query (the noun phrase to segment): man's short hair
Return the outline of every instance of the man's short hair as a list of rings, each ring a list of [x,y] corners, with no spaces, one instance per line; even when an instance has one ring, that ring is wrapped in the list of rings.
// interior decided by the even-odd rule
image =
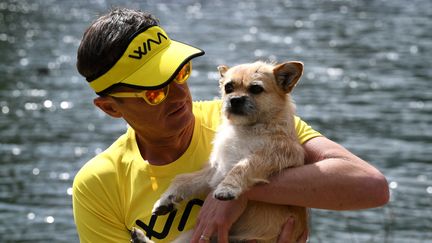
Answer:
[[[85,32],[79,47],[77,55],[77,68],[79,73],[87,79],[95,79],[110,69],[122,55],[130,40],[129,39],[138,29],[154,25],[159,25],[159,20],[151,14],[137,10],[125,9],[116,8],[95,20]]]

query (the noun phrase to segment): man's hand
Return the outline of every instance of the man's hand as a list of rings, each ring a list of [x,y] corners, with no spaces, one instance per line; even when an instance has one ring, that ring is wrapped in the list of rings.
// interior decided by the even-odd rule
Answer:
[[[292,234],[294,230],[295,221],[292,217],[288,218],[286,222],[283,226],[281,233],[279,236],[277,243],[305,243],[307,242],[308,234],[308,229],[305,230],[299,239],[298,239],[294,242],[289,242],[290,238],[292,238]]]
[[[192,238],[191,243],[207,243],[212,236],[217,236],[219,243],[228,243],[228,234],[231,227],[237,220],[244,211],[247,205],[247,199],[244,195],[240,196],[237,200],[223,201],[213,198],[212,193],[209,193],[200,211],[196,224]],[[278,239],[278,243],[306,243],[308,235],[308,230],[306,230],[296,242],[289,242],[294,229],[295,222],[293,218],[288,218],[286,223],[284,224],[280,235]],[[247,243],[252,243],[256,241],[252,240]]]
[[[247,205],[247,199],[243,194],[236,200],[223,201],[214,199],[211,192],[207,197],[200,211],[192,238],[191,243],[202,243],[209,242],[209,238],[213,236],[217,236],[219,243],[228,243],[228,234],[229,230],[233,224],[240,216],[244,211]]]

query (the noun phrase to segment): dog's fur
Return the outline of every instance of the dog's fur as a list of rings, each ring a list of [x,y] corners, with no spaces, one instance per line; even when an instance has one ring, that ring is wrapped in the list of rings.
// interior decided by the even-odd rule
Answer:
[[[213,196],[220,200],[232,200],[237,198],[244,192],[257,183],[268,183],[269,176],[289,167],[301,166],[304,162],[304,152],[298,140],[294,122],[294,107],[291,101],[290,93],[303,73],[303,64],[299,62],[287,62],[277,65],[261,62],[250,63],[229,68],[225,66],[218,67],[221,76],[220,82],[223,104],[223,121],[218,130],[214,141],[214,145],[209,164],[206,168],[196,172],[177,176],[168,189],[154,205],[153,212],[158,215],[166,214],[175,209],[176,204],[183,200],[195,195],[209,192],[214,189]],[[230,242],[252,239],[256,239],[260,242],[276,242],[283,225],[290,215],[294,218],[295,224],[293,239],[297,239],[307,227],[307,213],[304,207],[276,205],[253,201],[249,201],[246,209],[230,230],[229,234]]]

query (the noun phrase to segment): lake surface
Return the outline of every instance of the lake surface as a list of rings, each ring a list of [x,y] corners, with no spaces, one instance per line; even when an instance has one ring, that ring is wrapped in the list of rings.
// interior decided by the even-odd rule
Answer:
[[[233,65],[260,59],[274,61],[299,60],[305,63],[305,74],[294,92],[299,115],[321,133],[343,145],[381,170],[387,176],[391,191],[391,201],[386,207],[368,210],[339,212],[313,209],[311,242],[432,242],[432,0],[364,0],[304,1],[286,0],[250,1],[244,0],[182,1],[36,0],[2,0],[0,5],[0,242],[78,242],[71,210],[71,185],[75,174],[86,161],[110,145],[126,129],[123,122],[109,118],[92,105],[93,94],[75,68],[76,51],[84,30],[94,18],[113,6],[120,6],[147,10],[159,17],[163,26],[172,38],[193,44],[205,50],[207,54],[195,61],[193,75],[189,82],[195,100],[212,99],[218,95],[216,66],[223,64]]]

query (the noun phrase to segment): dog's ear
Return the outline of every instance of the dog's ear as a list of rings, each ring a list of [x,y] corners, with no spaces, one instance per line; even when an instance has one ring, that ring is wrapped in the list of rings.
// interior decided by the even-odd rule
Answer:
[[[219,72],[221,77],[224,77],[225,74],[229,68],[229,67],[225,65],[221,65],[216,68],[220,71]]]
[[[286,62],[276,66],[273,70],[273,73],[275,77],[277,83],[286,93],[290,93],[295,86],[302,75],[303,71],[303,63],[299,62]]]

